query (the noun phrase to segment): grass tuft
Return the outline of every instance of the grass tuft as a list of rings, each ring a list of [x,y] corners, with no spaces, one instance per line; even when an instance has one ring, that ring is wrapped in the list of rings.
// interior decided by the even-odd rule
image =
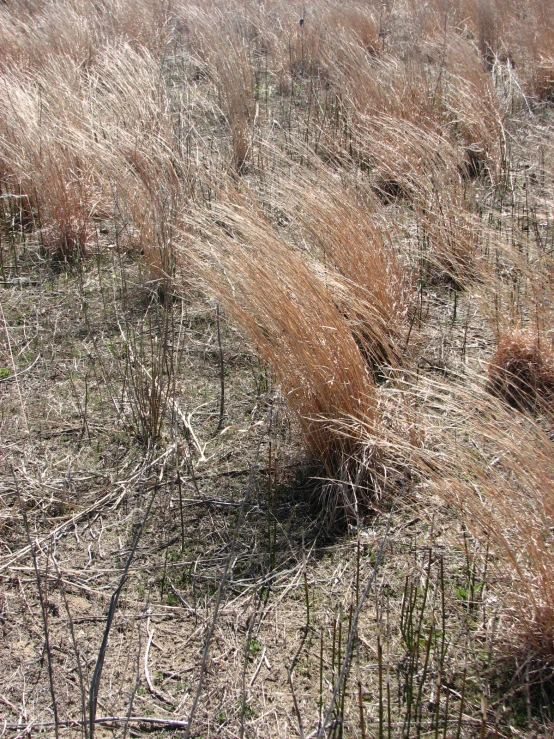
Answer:
[[[496,351],[491,360],[488,372],[491,392],[502,398],[511,406],[521,409],[532,409],[543,404],[550,406],[554,397],[554,353],[550,347],[546,345],[546,338],[541,342],[536,334],[529,330],[519,329],[501,336]]]

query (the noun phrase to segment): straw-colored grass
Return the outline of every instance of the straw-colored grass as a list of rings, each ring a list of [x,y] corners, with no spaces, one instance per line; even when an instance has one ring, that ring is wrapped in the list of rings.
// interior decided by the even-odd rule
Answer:
[[[490,390],[516,408],[532,408],[542,404],[551,405],[554,398],[554,353],[546,337],[541,342],[536,334],[528,330],[515,330],[500,337],[496,351],[491,360],[489,367]]]
[[[349,440],[340,439],[330,430],[329,424],[337,418],[360,417],[372,411],[373,387],[361,353],[345,318],[337,308],[324,282],[303,260],[282,241],[258,209],[250,205],[236,193],[231,196],[236,205],[216,204],[209,210],[188,216],[189,233],[182,256],[184,264],[196,271],[206,289],[222,300],[228,313],[253,343],[263,359],[270,364],[280,381],[283,395],[296,414],[303,431],[307,445],[318,461],[323,462],[331,475],[336,474],[349,461],[354,449]]]
[[[505,619],[510,628],[501,638],[509,640],[518,651],[539,664],[550,663],[554,655],[554,593],[551,574],[554,567],[553,536],[554,494],[551,470],[554,449],[552,439],[536,422],[512,409],[502,399],[491,396],[487,391],[486,378],[470,375],[448,383],[416,377],[400,381],[395,392],[381,402],[382,418],[388,420],[376,429],[374,419],[368,419],[367,423],[352,422],[353,435],[358,440],[365,439],[366,449],[379,448],[389,467],[388,476],[409,469],[420,499],[433,499],[448,504],[453,513],[491,555],[491,566],[496,570],[501,586],[502,597],[510,607]],[[459,546],[455,536],[451,545]]]
[[[554,382],[551,340],[554,317],[551,136],[554,56],[551,7],[539,0],[522,4],[510,0],[392,3],[326,0],[304,4],[287,0],[179,0],[171,4],[133,0],[27,2],[10,0],[0,6],[0,179],[3,217],[0,266],[3,285],[14,285],[29,238],[46,264],[81,265],[95,255],[98,270],[110,255],[147,265],[147,284],[189,299],[194,285],[220,303],[277,378],[283,395],[298,420],[303,444],[347,490],[341,502],[354,517],[359,470],[386,475],[388,463],[401,479],[415,478],[453,504],[456,517],[493,547],[499,572],[504,568],[515,586],[500,593],[535,652],[551,655],[554,614],[552,543],[552,449],[548,431]],[[151,431],[142,435],[160,440],[164,427],[165,399]],[[441,384],[415,377],[441,371]],[[149,376],[153,391],[164,368]]]
[[[325,166],[307,149],[300,148],[298,155],[309,162],[309,168],[286,160],[279,161],[288,174],[259,197],[270,204],[291,227],[279,229],[284,236],[290,230],[289,240],[319,274],[347,322],[372,372],[399,363],[402,337],[406,327],[407,314],[414,297],[408,274],[393,243],[381,202],[368,186],[349,176],[345,161],[344,179],[339,177]]]

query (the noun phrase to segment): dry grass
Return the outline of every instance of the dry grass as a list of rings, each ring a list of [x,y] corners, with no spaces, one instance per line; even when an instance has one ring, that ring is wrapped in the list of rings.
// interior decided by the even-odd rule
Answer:
[[[387,457],[392,470],[407,467],[425,496],[441,500],[460,515],[465,526],[490,554],[490,565],[506,581],[505,586],[511,591],[509,619],[512,631],[502,635],[540,670],[551,663],[554,645],[554,618],[551,581],[548,573],[552,571],[552,522],[554,514],[551,474],[552,440],[537,422],[512,410],[500,399],[493,398],[487,393],[485,378],[469,375],[447,384],[426,378],[399,381],[395,394],[381,401],[383,423],[377,436],[373,419],[361,427],[353,423],[355,439],[365,437],[368,448],[378,446]]]
[[[329,422],[337,418],[356,417],[372,407],[373,388],[361,354],[347,321],[335,305],[325,284],[302,258],[281,241],[259,209],[248,205],[236,191],[230,198],[237,205],[214,205],[189,223],[192,236],[184,253],[184,263],[197,271],[206,287],[222,299],[227,310],[279,377],[283,392],[303,427],[307,445],[333,476],[354,453],[349,445],[329,431]]]
[[[439,490],[448,490],[446,497],[461,510],[468,525],[480,540],[488,540],[496,561],[493,565],[509,571],[513,582],[512,606],[515,612],[520,647],[525,651],[530,647],[534,659],[551,661],[554,647],[554,619],[550,573],[552,566],[551,538],[553,514],[550,466],[552,454],[552,440],[538,425],[502,409],[482,396],[482,391],[473,391],[471,402],[475,410],[468,412],[469,398],[463,393],[455,402],[460,404],[448,410],[450,424],[458,417],[464,420],[457,425],[456,433],[462,436],[452,461],[453,474],[449,484],[445,485],[447,462],[441,454]]]
[[[553,718],[546,699],[554,649],[552,433],[554,274],[551,12],[545,2],[412,2],[207,0],[164,3],[133,0],[27,2],[10,0],[0,6],[0,382],[2,589],[3,665],[0,705],[17,735],[58,705],[59,715],[76,720],[95,713],[87,698],[106,625],[106,607],[120,579],[151,495],[155,499],[109,636],[97,714],[119,719],[99,732],[146,734],[149,716],[183,723],[158,730],[236,736],[451,736],[459,739],[510,732],[551,734]],[[86,731],[58,725],[59,735]],[[130,711],[138,720],[123,728]]]
[[[515,408],[531,408],[544,404],[548,407],[551,403],[554,386],[554,357],[551,347],[544,344],[548,341],[545,337],[541,344],[536,334],[528,330],[516,330],[500,338],[497,349],[491,360],[489,371],[489,379],[492,392],[505,400]]]
[[[378,373],[399,362],[402,337],[406,330],[406,318],[415,295],[407,271],[400,261],[400,253],[394,246],[384,212],[378,197],[345,166],[343,179],[329,171],[308,150],[301,150],[301,157],[309,163],[309,169],[283,162],[289,171],[288,177],[260,196],[279,214],[280,221],[290,224],[290,239],[324,281],[335,303],[345,318],[371,371]],[[284,235],[288,229],[280,228]]]

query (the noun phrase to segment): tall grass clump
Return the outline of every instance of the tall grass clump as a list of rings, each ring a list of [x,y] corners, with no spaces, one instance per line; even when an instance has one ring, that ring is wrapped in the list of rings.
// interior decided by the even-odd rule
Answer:
[[[184,265],[192,266],[206,288],[221,299],[228,313],[253,343],[262,358],[269,363],[281,383],[282,392],[298,418],[307,446],[319,461],[323,462],[329,474],[336,475],[351,462],[356,445],[334,433],[329,426],[332,419],[372,415],[374,388],[362,356],[346,320],[334,303],[324,282],[301,258],[282,241],[257,207],[234,194],[234,203],[222,202],[196,214],[189,221],[190,233],[179,252]]]
[[[552,405],[554,398],[554,353],[549,341],[545,336],[541,342],[536,334],[528,329],[519,329],[504,334],[500,337],[497,348],[489,364],[489,378],[491,392],[504,399],[513,407],[522,409]]]
[[[323,279],[332,298],[344,317],[372,373],[377,374],[387,366],[393,366],[399,362],[401,353],[400,346],[412,292],[407,273],[392,242],[390,230],[383,216],[381,204],[368,187],[363,187],[355,180],[349,183],[347,175],[342,181],[305,149],[303,155],[313,160],[308,171],[295,165],[281,185],[272,187],[270,196],[279,209],[296,229],[306,258]]]
[[[440,280],[464,285],[481,271],[479,242],[483,227],[475,207],[475,189],[473,184],[464,180],[460,173],[464,163],[463,152],[446,136],[410,121],[384,116],[368,116],[361,120],[357,134],[357,148],[364,165],[363,170],[370,186],[385,205],[397,205],[406,220],[413,219],[417,238],[415,247],[418,252],[420,278],[425,282]]]
[[[434,50],[429,49],[429,54],[439,69],[436,78],[436,99],[443,106],[445,118],[453,138],[462,148],[465,160],[463,174],[470,179],[483,175],[495,183],[501,174],[506,154],[506,134],[504,128],[504,111],[495,90],[492,77],[484,70],[474,46],[462,38],[455,36],[443,47],[437,43]]]
[[[80,81],[79,71],[69,59],[54,60],[37,78],[5,71],[2,77],[4,92],[0,109],[0,125],[2,132],[0,155],[4,163],[6,189],[25,193],[32,208],[38,235],[45,254],[59,261],[67,262],[86,254],[91,232],[91,217],[96,197],[93,158],[94,143],[88,140],[79,93]],[[51,84],[58,77],[62,78]]]
[[[461,515],[484,544],[488,538],[495,553],[499,576],[504,577],[508,572],[508,581],[500,590],[502,599],[511,606],[516,638],[522,649],[542,664],[545,660],[551,665],[554,657],[554,591],[551,574],[554,570],[553,546],[554,492],[552,485],[552,440],[537,424],[497,406],[478,395],[481,414],[465,427],[461,426],[458,433],[467,428],[468,438],[457,457],[458,473],[451,485],[449,497],[459,509]]]
[[[536,669],[541,671],[554,660],[554,590],[552,576],[554,569],[554,493],[552,477],[553,442],[549,435],[530,417],[511,409],[502,399],[491,396],[487,391],[487,379],[467,372],[454,382],[446,383],[423,377],[410,379],[406,374],[386,403],[394,410],[394,423],[381,424],[377,435],[372,419],[366,426],[365,436],[368,449],[379,444],[385,464],[394,468],[408,468],[417,489],[425,490],[425,500],[439,500],[448,505],[462,523],[491,555],[491,565],[495,572],[495,593],[507,607],[502,640],[516,648],[516,653],[530,659]],[[356,426],[352,435],[359,440],[364,435],[363,427]],[[454,531],[452,545],[458,546]]]
[[[254,123],[257,116],[256,103],[257,88],[262,80],[256,80],[256,68],[255,59],[260,57],[260,44],[267,50],[263,37],[264,31],[259,26],[259,13],[249,14],[240,11],[233,3],[226,7],[212,7],[208,9],[200,6],[183,9],[188,29],[187,39],[191,62],[194,66],[194,75],[197,88],[204,86],[213,97],[213,102],[218,108],[218,125],[224,122],[229,142],[230,158],[239,174],[247,171],[252,155]],[[226,33],[222,36],[221,28],[226,28]]]
[[[98,140],[102,166],[102,196],[98,210],[115,222],[120,248],[139,255],[150,271],[151,287],[166,290],[170,285],[174,268],[173,244],[179,209],[188,192],[191,179],[187,146],[192,146],[190,139],[191,111],[187,109],[179,89],[167,84],[160,74],[159,62],[147,49],[135,50],[127,44],[104,51],[98,63],[95,94],[90,124],[92,137]]]
[[[323,159],[337,163],[349,158],[359,167],[385,205],[400,203],[413,209],[426,262],[434,275],[462,285],[480,272],[479,257],[479,224],[476,185],[481,181],[498,182],[505,159],[505,137],[502,112],[489,76],[482,68],[475,46],[464,40],[448,36],[441,45],[437,40],[428,42],[406,59],[400,59],[391,52],[373,59],[354,43],[347,49],[348,57],[340,60],[334,72],[332,89],[337,91],[335,109],[320,125],[314,147]]]
[[[93,69],[100,52],[114,44],[125,42],[133,44],[137,48],[145,48],[161,57],[170,37],[170,21],[173,15],[168,4],[157,0],[147,3],[140,0],[110,0],[100,3],[65,0],[61,2],[20,2],[16,0],[2,6],[0,10],[0,61],[4,69],[36,73],[57,58],[67,58],[85,69]]]

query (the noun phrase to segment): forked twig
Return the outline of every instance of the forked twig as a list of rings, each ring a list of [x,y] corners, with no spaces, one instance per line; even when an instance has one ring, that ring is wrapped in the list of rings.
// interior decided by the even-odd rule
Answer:
[[[200,456],[199,462],[205,462],[206,460],[205,454],[206,444],[202,445],[196,435],[192,426],[192,422],[193,412],[185,415],[176,402],[175,401],[174,406],[178,414],[182,421],[186,431],[189,435]]]

